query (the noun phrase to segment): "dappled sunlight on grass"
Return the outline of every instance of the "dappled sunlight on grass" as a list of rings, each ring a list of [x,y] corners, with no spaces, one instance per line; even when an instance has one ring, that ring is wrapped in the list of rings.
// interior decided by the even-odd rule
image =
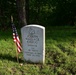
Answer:
[[[75,75],[76,71],[76,30],[72,28],[69,29],[68,26],[66,29],[66,27],[64,28],[60,27],[62,28],[54,27],[56,28],[52,27],[54,28],[50,27],[52,28],[48,27],[50,28],[46,28],[46,43],[45,56],[46,58],[45,63],[44,65],[40,64],[35,64],[29,63],[23,60],[23,55],[21,52],[19,55],[19,64],[17,61],[16,55],[16,51],[12,36],[12,32],[11,30],[1,31],[0,34],[0,74],[3,75],[19,75],[17,74],[24,75],[48,75],[46,74],[51,75]],[[19,30],[19,34],[20,36],[20,32]]]
[[[47,33],[46,31],[46,62],[47,64],[51,64],[55,66],[56,67],[58,67],[54,69],[59,72],[59,73],[63,71],[61,69],[67,68],[64,70],[64,75],[67,74],[67,75],[71,74],[73,72],[75,73],[76,71],[72,69],[75,68],[74,69],[76,68],[76,67],[74,68],[75,67],[70,68],[70,67],[72,64],[73,61],[75,65],[76,59],[76,29],[70,28],[69,30],[69,26],[67,29],[63,28],[59,29],[59,28],[54,29],[56,28],[53,29],[53,28],[48,29],[50,28],[48,28],[46,29]],[[71,70],[73,71],[71,73],[69,72],[67,72],[69,68]],[[62,65],[60,64],[63,64],[63,67],[61,68]],[[65,71],[66,70],[66,73]]]

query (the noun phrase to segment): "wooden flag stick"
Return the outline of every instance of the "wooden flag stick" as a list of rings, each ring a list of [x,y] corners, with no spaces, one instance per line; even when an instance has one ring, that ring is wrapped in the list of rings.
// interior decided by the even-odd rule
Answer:
[[[18,55],[16,43],[15,41],[15,48],[16,52],[17,62],[19,63]],[[11,14],[11,23],[13,23],[13,16]]]
[[[11,14],[11,23],[13,23],[13,16]]]
[[[17,48],[16,44],[15,44],[16,56],[18,64],[19,62],[18,55]]]

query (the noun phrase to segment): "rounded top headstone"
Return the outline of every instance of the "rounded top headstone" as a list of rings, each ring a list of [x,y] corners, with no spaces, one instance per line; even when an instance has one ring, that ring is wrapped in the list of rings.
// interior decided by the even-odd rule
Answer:
[[[30,24],[32,25],[27,25],[21,28],[22,42],[23,51],[23,55],[25,60],[28,61],[35,63],[44,63],[45,59],[45,27],[44,27],[40,25]]]

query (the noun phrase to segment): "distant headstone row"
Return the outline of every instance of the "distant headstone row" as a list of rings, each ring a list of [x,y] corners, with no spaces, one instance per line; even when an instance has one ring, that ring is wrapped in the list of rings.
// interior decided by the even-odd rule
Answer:
[[[21,29],[22,40],[23,52],[24,60],[29,61],[27,62],[40,63],[44,63],[45,61],[45,27],[38,25],[29,25],[25,26],[22,28]]]

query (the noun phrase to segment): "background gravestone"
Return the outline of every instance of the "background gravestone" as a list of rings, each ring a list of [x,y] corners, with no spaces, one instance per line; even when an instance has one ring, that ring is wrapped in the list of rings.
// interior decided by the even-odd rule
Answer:
[[[35,63],[44,63],[45,61],[45,27],[38,25],[29,25],[25,26],[22,28],[21,29],[22,40],[23,52],[24,60]]]

